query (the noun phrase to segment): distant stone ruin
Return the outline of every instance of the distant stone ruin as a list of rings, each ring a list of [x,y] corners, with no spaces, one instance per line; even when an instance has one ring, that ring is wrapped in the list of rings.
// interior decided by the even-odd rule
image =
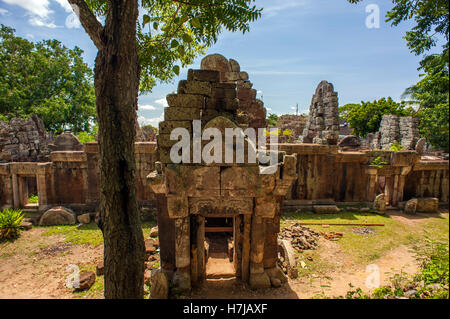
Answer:
[[[13,162],[46,162],[50,160],[50,152],[48,145],[53,142],[53,137],[52,133],[46,131],[42,119],[34,115],[27,120],[20,118],[12,118],[9,124],[6,122],[0,122],[0,163]]]
[[[301,140],[304,143],[310,143],[326,145],[336,145],[338,141],[340,127],[339,126],[338,99],[337,92],[335,92],[332,84],[322,80],[319,84],[312,99],[309,111],[309,117],[302,135]]]
[[[396,143],[401,144],[405,150],[414,150],[419,138],[418,122],[417,118],[411,117],[401,117],[394,115],[383,115],[380,125],[380,128],[378,132],[368,135],[364,143],[370,147],[376,149],[390,149]]]
[[[306,125],[307,120],[307,116],[303,115],[293,115],[288,114],[279,116],[275,126],[281,130],[279,138],[279,143],[294,143],[298,141],[300,136],[301,136]],[[292,134],[283,133],[288,129]]]

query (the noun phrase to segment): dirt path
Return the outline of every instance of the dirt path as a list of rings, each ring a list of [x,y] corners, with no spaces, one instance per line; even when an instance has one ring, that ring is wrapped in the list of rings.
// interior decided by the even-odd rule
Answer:
[[[208,280],[204,287],[194,292],[191,298],[216,298],[221,299],[226,298],[230,299],[249,298],[263,298],[302,299],[344,296],[349,289],[349,283],[356,287],[360,287],[365,291],[371,290],[366,287],[366,279],[372,272],[366,273],[366,265],[355,265],[340,249],[337,243],[321,239],[319,244],[323,247],[321,257],[325,261],[333,264],[335,268],[325,275],[313,275],[309,277],[303,277],[293,280],[289,280],[289,283],[278,289],[274,289],[254,291],[247,288],[242,284],[230,279],[226,280]],[[372,262],[378,267],[381,285],[389,283],[390,273],[404,271],[405,273],[412,274],[417,270],[417,264],[413,255],[406,246],[400,246],[392,250],[382,257]]]
[[[63,236],[43,236],[42,234],[46,230],[41,228],[33,228],[32,230],[22,233],[21,237],[13,243],[2,243],[0,247],[0,298],[73,298],[74,296],[70,289],[65,287],[65,283],[66,279],[72,272],[65,271],[69,265],[77,265],[80,267],[93,266],[102,255],[102,245],[97,246],[83,245],[72,245],[65,242]]]

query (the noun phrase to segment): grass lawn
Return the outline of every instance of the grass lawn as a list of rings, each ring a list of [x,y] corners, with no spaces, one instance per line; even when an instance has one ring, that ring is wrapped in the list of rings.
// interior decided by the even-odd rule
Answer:
[[[288,212],[283,214],[281,221],[281,229],[299,221],[305,222],[356,223],[375,223],[384,224],[384,226],[368,226],[375,232],[367,235],[356,234],[352,230],[358,226],[347,226],[331,225],[326,228],[319,225],[304,225],[318,232],[343,232],[343,237],[336,242],[344,253],[356,263],[367,264],[379,258],[390,250],[402,245],[411,246],[424,240],[427,236],[434,239],[443,239],[448,241],[449,235],[449,219],[448,214],[420,215],[414,216],[412,222],[408,222],[408,216],[401,214],[399,219],[395,216],[374,214],[375,213],[341,211],[337,214],[318,214],[306,212]],[[334,268],[334,264],[320,258],[321,247],[317,250],[306,250],[298,254],[299,261],[304,261],[306,268],[299,266],[299,276],[312,273],[326,276],[327,272]]]

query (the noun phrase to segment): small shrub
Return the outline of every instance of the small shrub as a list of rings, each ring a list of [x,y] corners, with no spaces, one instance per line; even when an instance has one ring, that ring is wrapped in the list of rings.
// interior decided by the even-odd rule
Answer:
[[[375,158],[369,163],[372,165],[374,165],[378,167],[378,168],[382,168],[383,166],[389,164],[386,162],[382,161],[380,156],[379,156]]]
[[[28,198],[28,203],[35,204],[39,203],[38,202],[38,197],[37,195],[33,195]]]
[[[391,147],[391,150],[394,151],[399,151],[404,149],[403,145],[399,144],[401,143],[396,142],[395,141]]]
[[[21,210],[17,209],[4,209],[0,214],[0,240],[12,240],[18,238],[20,234],[20,231],[22,228],[21,224],[23,220],[23,214]]]

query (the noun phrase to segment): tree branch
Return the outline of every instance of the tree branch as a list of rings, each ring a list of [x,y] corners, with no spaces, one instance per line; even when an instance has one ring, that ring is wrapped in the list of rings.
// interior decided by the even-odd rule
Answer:
[[[95,45],[100,50],[103,46],[103,42],[101,38],[102,30],[103,32],[103,27],[97,19],[96,17],[84,0],[67,0],[71,5],[73,10],[78,17],[83,27],[88,34]]]

